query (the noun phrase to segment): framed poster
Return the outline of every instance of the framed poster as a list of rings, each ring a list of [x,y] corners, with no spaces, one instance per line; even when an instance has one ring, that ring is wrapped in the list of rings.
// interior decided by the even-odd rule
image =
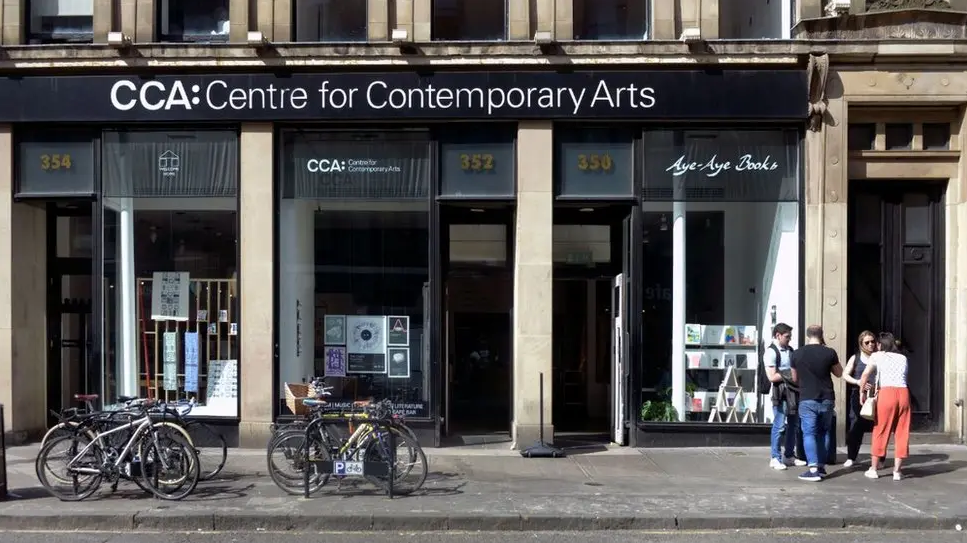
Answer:
[[[346,345],[346,316],[342,315],[325,315],[323,324],[324,334],[324,345]]]
[[[324,360],[325,358],[324,373],[324,377],[345,377],[347,370],[347,357],[346,348],[341,346],[326,346],[324,349]]]
[[[185,332],[184,337],[185,378],[185,393],[199,393],[199,336],[198,332]]]
[[[386,320],[384,316],[346,316],[346,325],[348,336],[347,353],[354,354],[384,355],[386,346],[384,329]]]
[[[394,347],[405,347],[409,346],[409,342],[410,320],[409,316],[387,316],[387,346]]]
[[[410,378],[410,350],[408,347],[398,348],[391,347],[387,349],[388,369],[388,378]]]
[[[178,332],[164,332],[162,336],[163,342],[163,387],[167,390],[172,391],[178,389]]]

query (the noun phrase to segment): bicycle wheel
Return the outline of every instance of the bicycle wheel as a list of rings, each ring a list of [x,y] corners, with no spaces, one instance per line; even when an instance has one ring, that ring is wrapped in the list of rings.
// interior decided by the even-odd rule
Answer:
[[[57,437],[72,436],[79,432],[80,425],[78,422],[68,421],[70,422],[62,422],[53,426],[47,431],[40,444],[41,449],[50,440]],[[88,428],[80,431],[83,432],[92,442],[95,438],[95,433]]]
[[[325,461],[331,459],[328,449],[319,436],[311,436],[307,445],[305,431],[290,431],[278,434],[269,445],[267,455],[267,465],[270,476],[275,484],[288,494],[301,495],[305,494],[305,471],[310,469],[309,490],[310,494],[319,490],[328,482],[329,474],[320,473],[315,467],[309,464],[309,459]]]
[[[56,437],[48,441],[41,450],[35,461],[35,468],[40,484],[53,496],[63,501],[80,501],[92,495],[100,486],[103,476],[99,471],[103,463],[103,455],[99,446],[95,445],[86,450],[83,455],[79,455],[90,442],[82,433],[75,436],[66,436]],[[97,473],[78,473],[78,469],[98,470]],[[55,469],[54,464],[60,464],[60,469]]]
[[[141,473],[143,481],[156,497],[166,500],[180,500],[191,494],[198,484],[200,475],[198,458],[192,444],[179,433],[171,432],[150,434],[141,440],[139,447],[139,455],[141,463]]]
[[[390,431],[394,434],[396,447],[393,486],[394,495],[407,495],[419,490],[424,484],[428,474],[428,464],[425,454],[417,440],[413,438],[411,433],[403,429],[393,426]],[[389,463],[390,450],[389,437],[386,432],[382,432],[379,438],[373,434],[366,446],[365,459],[371,462],[384,462]],[[385,491],[389,491],[389,477],[374,477],[366,476],[369,480]]]
[[[200,480],[204,481],[212,479],[220,473],[224,467],[227,459],[227,442],[221,433],[217,432],[209,425],[199,421],[189,421],[184,425],[199,458],[200,468]]]

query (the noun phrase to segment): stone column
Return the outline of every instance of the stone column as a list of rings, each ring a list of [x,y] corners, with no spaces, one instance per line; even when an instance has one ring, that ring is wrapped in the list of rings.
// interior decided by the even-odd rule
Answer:
[[[24,38],[26,34],[26,30],[23,26],[23,4],[22,0],[0,0],[0,9],[2,9],[2,45],[19,45],[24,43]]]
[[[514,348],[513,439],[515,448],[526,448],[535,442],[539,435],[540,410],[539,379],[543,372],[545,438],[549,443],[553,438],[552,409],[552,313],[553,169],[553,123],[546,121],[526,121],[519,124],[517,147],[517,207],[514,245],[515,249],[513,341]]]
[[[243,43],[247,41],[247,33],[249,29],[249,0],[229,0],[229,38],[231,42],[239,43]],[[256,8],[260,11],[267,10],[270,14],[272,8],[271,1],[267,7],[263,7],[266,0],[259,0]],[[260,28],[263,32],[270,29]]]
[[[114,8],[112,0],[93,0],[93,43],[106,43],[109,31],[115,30],[112,27],[113,10]]]
[[[0,331],[0,401],[4,406],[4,425],[14,441],[22,441],[26,436],[39,434],[46,426],[46,307],[43,301],[46,296],[46,210],[30,204],[12,202],[15,177],[13,158],[14,148],[11,125],[0,125],[0,227]]]
[[[533,40],[531,18],[535,19],[535,29],[548,31],[552,29],[553,15],[550,8],[551,0],[537,0],[535,4],[536,8],[532,14],[530,7],[530,0],[507,0],[507,30],[507,40]]]
[[[133,40],[135,40],[137,24],[137,0],[120,0],[119,8],[120,26],[116,29]]]
[[[295,41],[295,30],[292,26],[292,17],[294,6],[293,0],[276,0],[274,4],[273,13],[272,31],[271,36],[272,41],[279,43]]]
[[[844,363],[853,343],[846,335],[847,319],[847,263],[848,241],[847,230],[848,188],[847,147],[848,109],[841,80],[831,74],[827,88],[829,121],[824,126],[825,145],[824,176],[821,195],[822,199],[817,232],[807,223],[806,230],[819,235],[818,245],[820,253],[818,265],[814,269],[820,282],[820,294],[806,297],[821,302],[821,323],[824,327],[827,344],[836,350]],[[836,409],[838,416],[838,432],[840,436],[846,424],[846,395],[845,382],[836,378]],[[807,314],[814,314],[815,309],[807,306]],[[806,243],[808,248],[811,240],[807,238]]]
[[[556,9],[554,26],[556,39],[562,41],[570,40],[574,38],[574,10],[573,1],[562,1],[558,0],[556,3]]]
[[[156,19],[155,0],[136,0],[136,16],[135,31],[131,38],[137,43],[148,43],[156,40]]]
[[[389,39],[391,35],[391,30],[389,26],[389,0],[367,0],[368,22],[367,29],[369,41],[385,41]]]
[[[256,21],[255,28],[260,31],[267,40],[271,41],[275,40],[274,33],[274,26],[276,21],[275,12],[276,7],[282,3],[277,0],[257,0],[256,5]],[[230,14],[230,32],[234,30],[234,26],[235,18],[234,14]],[[242,36],[242,40],[247,40],[247,27]]]
[[[285,199],[280,202],[279,223],[280,258],[279,295],[280,316],[279,321],[280,393],[283,382],[298,383],[308,377],[323,374],[314,370],[314,365],[315,253],[314,236],[315,202],[311,200]]]
[[[414,0],[392,0],[395,8],[393,13],[394,17],[390,21],[391,28],[407,30],[414,41],[424,41],[417,37],[414,30]],[[429,41],[429,26],[427,26],[427,37],[426,41]],[[430,15],[425,23],[430,24]]]
[[[701,0],[700,23],[700,27],[703,39],[718,39],[720,35],[720,21],[719,10],[720,0]]]
[[[427,42],[431,40],[432,36],[432,0],[412,0],[412,4],[411,19],[413,27],[413,39],[417,42]]]
[[[945,297],[945,318],[946,328],[944,341],[945,387],[945,428],[950,435],[962,437],[964,422],[962,418],[967,407],[957,407],[954,402],[960,400],[967,402],[967,345],[963,340],[967,332],[967,280],[962,279],[967,276],[967,247],[963,246],[967,238],[967,157],[964,153],[964,144],[967,140],[967,119],[962,108],[960,117],[959,144],[961,155],[958,170],[958,177],[949,180],[945,198]],[[957,138],[952,138],[952,143],[956,142]]]
[[[653,13],[652,19],[653,23],[652,34],[651,38],[657,40],[672,40],[678,38],[677,31],[678,26],[676,22],[678,11],[677,1],[653,2],[651,6]]]
[[[248,123],[242,125],[240,140],[240,269],[239,278],[241,315],[240,332],[240,442],[242,447],[264,447],[269,434],[274,410],[272,381],[274,353],[273,334],[273,301],[275,294],[273,271],[273,226],[274,206],[272,157],[275,152],[272,123]]]

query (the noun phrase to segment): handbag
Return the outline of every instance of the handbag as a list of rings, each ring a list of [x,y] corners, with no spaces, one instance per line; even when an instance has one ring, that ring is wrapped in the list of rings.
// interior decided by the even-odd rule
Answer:
[[[860,416],[865,419],[875,422],[876,416],[876,404],[879,388],[879,368],[877,368],[877,374],[872,396],[868,396],[866,400],[863,404],[860,411]]]

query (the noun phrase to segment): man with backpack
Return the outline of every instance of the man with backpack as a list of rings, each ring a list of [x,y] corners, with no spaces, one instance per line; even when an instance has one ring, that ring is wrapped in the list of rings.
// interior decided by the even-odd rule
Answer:
[[[790,346],[792,327],[784,323],[778,323],[773,327],[772,334],[773,339],[763,353],[763,365],[764,371],[759,373],[759,387],[760,395],[768,391],[773,408],[773,419],[771,435],[771,449],[770,468],[777,470],[785,470],[789,465],[804,466],[803,451],[798,413],[798,389],[791,379],[791,360],[793,350]],[[782,455],[783,442],[785,456]]]

